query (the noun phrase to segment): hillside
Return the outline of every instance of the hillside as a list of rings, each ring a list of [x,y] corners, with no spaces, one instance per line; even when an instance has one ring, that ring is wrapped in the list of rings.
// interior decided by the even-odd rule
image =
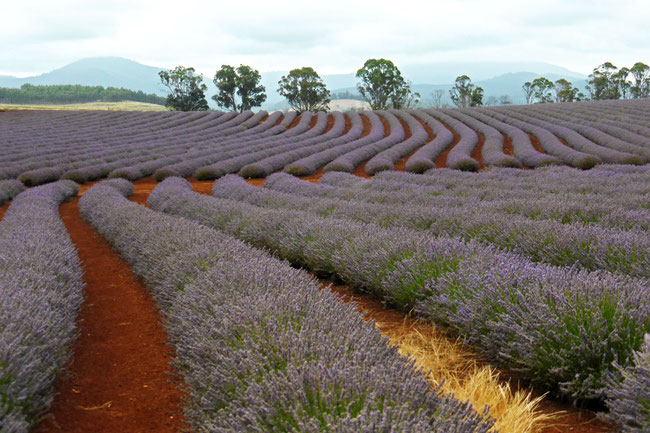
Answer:
[[[446,95],[456,77],[463,74],[470,76],[473,81],[484,88],[486,97],[506,94],[510,96],[514,103],[522,103],[521,84],[543,75],[552,80],[565,77],[582,89],[584,85],[585,76],[556,65],[538,62],[446,62],[399,66],[406,79],[412,81],[414,90],[419,92],[426,100],[435,88],[444,89]],[[70,84],[112,86],[152,93],[164,96],[168,92],[160,83],[158,73],[163,68],[145,65],[128,59],[117,57],[86,58],[38,76],[20,78],[0,75],[0,87],[20,87],[23,83],[37,84]],[[267,100],[262,109],[276,109],[285,107],[283,98],[277,93],[278,80],[289,71],[262,72],[262,83],[267,89]],[[356,91],[357,80],[354,73],[346,74],[323,74],[322,78],[329,89],[334,92],[349,90]],[[208,86],[207,96],[209,103],[214,105],[210,97],[217,92],[211,78],[215,71],[201,71],[206,74],[205,82]]]

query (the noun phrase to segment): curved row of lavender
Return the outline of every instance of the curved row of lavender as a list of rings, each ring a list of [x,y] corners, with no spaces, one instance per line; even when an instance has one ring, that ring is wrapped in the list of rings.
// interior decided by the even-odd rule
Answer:
[[[428,114],[437,119],[456,132],[459,136],[459,141],[452,147],[447,156],[447,162],[446,166],[450,168],[466,171],[478,171],[479,167],[479,163],[470,155],[479,143],[479,138],[475,131],[463,123],[438,110],[424,110]]]
[[[639,156],[644,164],[650,162],[650,138],[634,133],[622,128],[613,126],[603,126],[596,122],[585,121],[575,118],[566,119],[561,115],[554,114],[554,111],[539,109],[532,110],[532,113],[535,117],[561,125],[570,128],[596,143],[609,148]]]
[[[322,167],[332,163],[335,159],[384,139],[384,127],[379,116],[375,113],[371,111],[362,111],[361,114],[365,117],[369,124],[369,131],[364,135],[364,130],[362,118],[355,119],[347,135],[353,140],[347,139],[333,140],[328,148],[300,159],[286,166],[284,170],[299,176],[304,176],[312,174]]]
[[[505,123],[474,110],[467,109],[467,110],[458,111],[458,113],[478,120],[484,124],[496,130],[511,140],[515,157],[525,166],[534,168],[546,165],[559,163],[558,159],[550,155],[542,153],[535,149],[529,136],[518,127]],[[485,154],[483,157],[485,162]]]
[[[70,181],[61,181],[22,192],[15,197],[0,224],[0,431],[10,433],[26,433],[49,407],[52,401],[55,378],[71,355],[71,346],[76,336],[76,318],[83,296],[82,269],[76,250],[59,216],[59,204],[77,193],[78,185]]]
[[[484,165],[490,167],[490,166],[511,167],[521,168],[522,164],[517,158],[504,154],[504,136],[495,128],[478,120],[464,114],[457,110],[447,109],[441,109],[442,112],[472,128],[476,132],[482,135],[484,139],[481,151],[481,155]]]
[[[410,183],[408,177],[420,176],[394,172],[403,178],[383,181],[383,173],[369,181],[359,182],[357,177],[341,174],[324,176],[318,185],[309,184],[285,174],[274,174],[265,181],[265,188],[310,197],[313,203],[304,207],[306,211],[319,213],[325,212],[356,221],[382,224],[426,232],[433,235],[451,235],[469,239],[477,239],[526,255],[530,260],[560,266],[577,265],[589,270],[606,270],[639,277],[650,277],[650,239],[647,235],[648,215],[647,209],[636,209],[632,212],[612,212],[612,216],[622,215],[622,219],[611,226],[584,223],[585,216],[578,211],[574,222],[532,217],[510,213],[510,204],[484,202],[480,199],[457,197],[455,203],[443,194],[438,194],[439,189]],[[538,206],[544,204],[553,212],[554,201],[552,197],[545,198],[540,196]],[[344,183],[348,178],[355,185],[341,185],[341,177]],[[287,210],[301,205],[288,203]],[[637,218],[644,218],[640,224],[633,224]],[[434,184],[437,170],[430,175]],[[645,193],[639,201],[647,199]]]
[[[311,113],[303,113],[295,127],[289,129],[297,116],[297,112],[289,112],[280,119],[274,121],[270,119],[258,126],[245,132],[252,133],[238,141],[236,137],[222,141],[217,151],[213,148],[194,150],[187,153],[180,162],[164,166],[155,171],[153,175],[155,180],[160,181],[172,176],[188,177],[193,176],[200,167],[266,148],[279,140],[290,137],[294,137],[305,132],[308,128],[311,120]],[[241,147],[242,142],[246,144],[245,148]]]
[[[121,177],[133,180],[152,175],[159,181],[170,175],[188,177],[199,174],[210,179],[237,172],[246,177],[264,176],[280,170],[299,175],[311,174],[322,167],[350,172],[373,157],[378,157],[369,167],[369,173],[393,168],[396,161],[414,151],[404,167],[408,171],[420,173],[434,166],[436,158],[449,148],[446,167],[476,170],[480,166],[471,156],[479,142],[478,131],[485,139],[481,153],[484,165],[517,165],[515,158],[530,168],[559,161],[575,167],[590,168],[599,163],[642,164],[650,161],[650,123],[647,119],[649,99],[633,100],[464,109],[460,110],[400,110],[384,115],[392,124],[390,137],[385,137],[378,113],[362,113],[370,122],[370,135],[357,134],[360,119],[356,113],[317,114],[318,122],[313,126],[311,113],[303,113],[295,125],[296,113],[242,112],[159,113],[95,112],[88,113],[26,112],[4,112],[0,117],[0,179],[18,178],[26,185],[30,186],[67,178],[81,183],[107,177]],[[417,135],[405,141],[403,127],[394,117],[395,113],[410,123]],[[428,143],[422,143],[421,122],[430,128],[436,138]],[[459,142],[454,145],[449,130],[438,121],[432,121],[436,116],[459,134]],[[507,137],[513,142],[514,158],[504,154],[503,143]],[[353,126],[347,134],[342,123],[345,117]],[[336,126],[328,131],[328,119]]]
[[[275,174],[269,178],[266,187],[262,189],[255,188],[238,178],[227,176],[216,183],[226,182],[228,188],[223,194],[241,193],[240,199],[275,207],[291,207],[320,214],[345,216],[362,221],[385,221],[411,228],[437,233],[436,227],[442,227],[445,233],[455,233],[449,229],[454,217],[478,218],[477,214],[495,214],[487,219],[499,221],[514,215],[530,219],[514,218],[525,223],[522,229],[531,227],[534,221],[547,220],[565,225],[574,224],[576,228],[592,226],[633,232],[636,236],[650,229],[650,210],[644,209],[641,204],[636,208],[632,207],[634,200],[624,201],[617,197],[595,195],[592,201],[577,202],[574,194],[540,193],[536,195],[508,197],[507,190],[498,191],[499,184],[486,179],[485,184],[496,186],[491,195],[483,196],[480,189],[474,192],[470,186],[442,191],[438,186],[425,188],[418,186],[407,177],[383,175],[372,180],[372,186],[353,177],[327,174],[321,179],[321,185],[337,185],[339,189],[328,188],[321,193],[318,186],[303,183],[294,178]],[[476,229],[462,223],[454,229],[461,237],[465,231],[475,233]],[[408,206],[408,210],[393,209],[394,204]],[[214,195],[221,196],[221,189],[214,187]],[[645,198],[643,194],[636,198],[642,204]],[[355,200],[359,195],[365,195],[367,200]],[[513,223],[497,222],[497,226],[505,226]],[[313,203],[315,196],[321,197],[317,203]],[[467,192],[468,196],[454,196]],[[395,195],[401,196],[392,201]]]
[[[406,161],[405,170],[414,173],[422,173],[435,167],[435,161],[440,154],[454,142],[454,134],[442,123],[422,110],[407,110],[408,113],[419,118],[424,124],[430,128],[435,137],[434,139],[420,148]]]
[[[188,218],[231,234],[256,246],[268,248],[282,258],[319,274],[332,276],[404,311],[416,310],[423,317],[446,325],[491,358],[520,371],[525,377],[571,399],[604,399],[609,386],[607,380],[618,371],[612,363],[624,366],[631,365],[634,351],[639,349],[645,333],[650,331],[650,299],[647,295],[647,281],[603,272],[589,272],[572,267],[556,267],[532,263],[528,258],[473,241],[467,242],[452,238],[433,236],[403,228],[356,222],[334,216],[324,217],[298,210],[264,208],[234,200],[211,197],[163,183],[157,187],[148,203],[151,207],[169,214]],[[214,188],[228,188],[224,181]]]
[[[25,187],[23,183],[17,180],[13,179],[6,180],[0,180],[0,205],[1,205],[12,199],[17,195],[25,190]]]
[[[387,128],[382,128],[383,135],[379,134],[379,130],[373,131],[372,126],[370,132],[365,138],[368,142],[353,149],[337,157],[323,167],[323,171],[340,171],[352,173],[354,169],[380,152],[390,148],[399,143],[403,142],[405,137],[405,132],[396,116],[389,112],[380,110],[375,112],[387,125],[388,132],[383,130]]]
[[[425,144],[429,137],[423,125],[414,117],[405,111],[399,110],[391,110],[391,113],[402,121],[408,129],[410,137],[387,149],[380,152],[368,160],[365,166],[365,173],[370,176],[380,171],[389,170],[394,170],[396,162],[405,157]]]
[[[79,202],[82,214],[119,252],[151,289],[164,315],[170,339],[177,353],[176,368],[184,377],[190,393],[187,415],[198,431],[227,431],[266,432],[270,431],[413,432],[486,433],[493,425],[484,415],[477,414],[470,405],[433,391],[420,373],[391,347],[370,322],[366,323],[352,305],[343,303],[306,273],[235,239],[190,221],[156,212],[126,200],[133,187],[126,180],[122,185],[101,183],[88,190]],[[164,207],[164,194],[179,195],[193,188],[182,178],[168,178],[153,192],[148,201],[155,208]]]

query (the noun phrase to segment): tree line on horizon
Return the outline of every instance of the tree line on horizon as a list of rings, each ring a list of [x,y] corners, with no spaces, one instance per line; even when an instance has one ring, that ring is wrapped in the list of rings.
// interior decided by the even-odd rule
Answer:
[[[553,82],[543,76],[523,84],[522,88],[527,104],[629,98],[644,98],[650,96],[650,66],[638,61],[632,68],[617,68],[608,61],[594,69],[587,82],[588,97],[564,77]],[[391,60],[382,59],[368,59],[356,73],[358,93],[353,99],[366,101],[372,110],[412,108],[421,103],[421,95],[411,89],[412,83],[406,80]],[[213,81],[219,92],[211,97],[221,108],[240,112],[261,106],[266,100],[265,87],[260,84],[261,74],[246,64],[238,67],[223,65],[215,74]],[[286,99],[291,108],[299,112],[308,111],[327,111],[332,96],[353,95],[349,92],[332,95],[317,72],[312,67],[303,67],[292,70],[280,79],[278,93]],[[160,80],[170,91],[165,105],[172,110],[185,111],[208,110],[208,103],[205,96],[208,87],[203,83],[203,76],[190,67],[178,66],[170,71],[159,71]],[[484,102],[484,89],[474,84],[468,75],[458,76],[448,94],[455,106],[461,108],[488,105],[508,105],[513,102],[508,95],[502,95],[498,98],[491,96]],[[445,92],[439,88],[431,94],[434,107],[440,108],[448,105],[442,102]]]
[[[69,85],[34,85],[26,83],[19,88],[6,88],[0,87],[0,102],[10,104],[64,104],[98,102],[118,102],[127,100],[161,105],[165,105],[166,98],[156,95],[122,88],[97,86]]]

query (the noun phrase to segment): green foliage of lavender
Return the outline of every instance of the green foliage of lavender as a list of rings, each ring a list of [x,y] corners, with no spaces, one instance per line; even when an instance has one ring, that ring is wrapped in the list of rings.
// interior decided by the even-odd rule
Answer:
[[[415,432],[484,433],[493,425],[469,406],[434,391],[419,372],[405,362],[370,323],[365,323],[353,306],[342,303],[304,272],[233,238],[188,220],[158,213],[129,201],[124,197],[133,190],[124,179],[114,179],[94,186],[80,200],[81,213],[118,251],[152,290],[165,316],[165,323],[177,355],[176,366],[183,375],[190,392],[187,414],[198,431],[209,432],[325,432]],[[179,193],[191,191],[191,186],[184,180],[169,178],[161,184]]]
[[[76,318],[82,299],[83,282],[81,266],[74,246],[59,216],[59,204],[77,193],[79,186],[70,181],[61,181],[23,192],[14,199],[0,224],[0,431],[10,433],[26,433],[50,406],[53,395],[53,386],[56,376],[71,354],[71,347],[76,335]]]

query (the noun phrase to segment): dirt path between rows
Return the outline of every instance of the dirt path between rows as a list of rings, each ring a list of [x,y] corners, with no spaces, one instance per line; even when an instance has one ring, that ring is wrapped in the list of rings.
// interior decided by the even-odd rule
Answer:
[[[84,221],[78,210],[78,198],[74,198],[60,206],[61,217],[79,253],[86,283],[85,296],[77,323],[80,334],[75,344],[72,361],[60,376],[55,388],[57,393],[50,412],[35,432],[96,433],[177,432],[185,427],[181,406],[184,394],[178,388],[183,381],[173,373],[170,362],[175,355],[167,343],[167,335],[162,326],[160,313],[145,286],[133,274],[130,267],[91,226]]]

